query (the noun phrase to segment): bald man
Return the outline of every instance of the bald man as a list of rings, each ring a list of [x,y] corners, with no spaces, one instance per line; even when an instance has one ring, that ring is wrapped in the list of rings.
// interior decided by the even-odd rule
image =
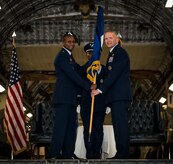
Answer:
[[[120,43],[120,39],[116,32],[112,31],[109,31],[104,34],[104,38],[105,44],[109,49],[109,55],[107,61],[106,68],[107,66],[107,72],[106,77],[103,83],[96,90],[92,90],[91,95],[92,96],[94,96],[105,93],[106,95],[105,101],[107,105],[111,108],[112,122],[114,130],[114,137],[115,135],[117,153],[116,154],[113,158],[118,159],[127,159],[129,156],[129,137],[128,116],[128,108],[132,98],[130,80],[130,61],[127,52],[123,49],[119,43]]]

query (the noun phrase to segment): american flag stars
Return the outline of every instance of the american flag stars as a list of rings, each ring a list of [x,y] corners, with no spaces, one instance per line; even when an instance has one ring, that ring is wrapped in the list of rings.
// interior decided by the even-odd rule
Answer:
[[[19,82],[20,77],[19,73],[19,69],[17,56],[15,48],[13,48],[12,52],[12,56],[10,68],[10,77],[9,86],[10,86],[17,82],[18,80]]]

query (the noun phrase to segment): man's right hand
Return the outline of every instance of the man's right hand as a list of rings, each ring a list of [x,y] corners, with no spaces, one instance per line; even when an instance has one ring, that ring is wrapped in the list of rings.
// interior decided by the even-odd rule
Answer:
[[[95,90],[97,87],[97,85],[96,84],[92,84],[90,88],[91,90]]]
[[[91,97],[95,96],[101,93],[97,90],[92,90],[91,93]]]

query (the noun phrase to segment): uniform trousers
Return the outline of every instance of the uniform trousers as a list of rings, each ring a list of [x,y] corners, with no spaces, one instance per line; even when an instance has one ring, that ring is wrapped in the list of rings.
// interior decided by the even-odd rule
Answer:
[[[98,112],[94,112],[93,115],[92,130],[90,138],[90,142],[89,139],[89,134],[90,116],[90,112],[86,112],[81,111],[81,115],[84,127],[84,140],[86,151],[86,158],[89,159],[97,159],[101,158],[101,149],[103,138],[103,125],[105,114],[105,112],[104,111]]]
[[[52,139],[50,147],[49,157],[52,158],[65,159],[69,159],[73,157],[73,155],[75,148],[76,132],[77,126],[76,121],[77,117],[76,110],[76,106],[71,104],[65,104],[61,103],[63,104],[56,104],[55,107],[56,112],[55,115],[54,125]]]
[[[129,134],[128,117],[128,110],[130,102],[130,101],[123,100],[121,101],[115,101],[113,102],[109,105],[111,109],[112,118],[113,130],[114,128],[114,133],[116,144],[117,154],[116,152],[115,158],[120,159],[127,159],[129,156]]]

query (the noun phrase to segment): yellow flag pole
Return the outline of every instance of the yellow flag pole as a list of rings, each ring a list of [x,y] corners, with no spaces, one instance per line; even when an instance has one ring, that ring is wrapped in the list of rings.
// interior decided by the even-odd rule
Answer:
[[[90,119],[89,133],[89,137],[88,140],[90,143],[90,140],[92,128],[93,117],[94,107],[95,96],[92,96],[91,108]],[[96,81],[97,73],[95,73],[94,80],[93,84],[96,84]]]

